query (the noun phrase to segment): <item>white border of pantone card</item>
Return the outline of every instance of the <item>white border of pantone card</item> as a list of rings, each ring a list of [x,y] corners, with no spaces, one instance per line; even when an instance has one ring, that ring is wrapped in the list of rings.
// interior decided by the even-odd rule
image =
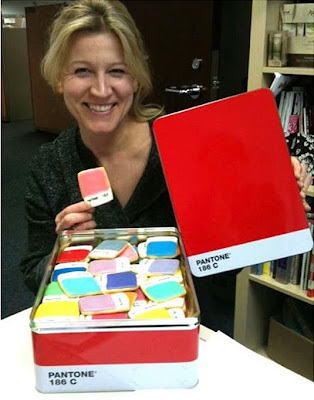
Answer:
[[[187,257],[191,271],[194,276],[199,277],[223,272],[234,269],[240,268],[259,263],[282,258],[304,253],[311,250],[313,246],[313,240],[309,229],[302,230],[272,237],[213,251],[203,253]]]
[[[36,386],[37,390],[44,393],[55,392],[78,392],[117,391],[159,388],[157,389],[192,388],[198,383],[198,359],[188,362],[155,363],[131,364],[112,364],[104,365],[102,364],[92,365],[39,366],[35,364]]]

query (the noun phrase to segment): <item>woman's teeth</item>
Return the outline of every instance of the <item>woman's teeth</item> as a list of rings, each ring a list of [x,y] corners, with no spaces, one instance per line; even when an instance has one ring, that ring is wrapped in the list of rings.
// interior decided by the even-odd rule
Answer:
[[[101,105],[93,105],[89,104],[89,108],[94,111],[99,112],[103,112],[107,111],[112,108],[112,105],[105,105],[107,106]]]

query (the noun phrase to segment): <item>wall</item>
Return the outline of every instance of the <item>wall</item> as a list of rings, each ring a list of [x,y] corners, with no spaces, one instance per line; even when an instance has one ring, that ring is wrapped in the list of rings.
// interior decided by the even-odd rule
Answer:
[[[4,102],[5,111],[5,115],[2,115],[2,120],[9,121],[28,119],[32,119],[32,110],[30,82],[27,45],[26,32],[26,28],[4,28],[2,31],[2,45],[1,49],[2,53],[2,71],[3,75],[2,98]]]
[[[252,0],[238,0],[236,1],[222,1],[221,20],[220,58],[219,78],[220,82],[220,87],[219,94],[220,98],[245,92],[246,88],[248,73],[248,62],[250,39],[251,12]]]
[[[28,7],[36,5],[42,5],[60,3],[64,3],[64,1],[57,1],[59,0],[53,1],[54,0],[50,1],[49,0],[45,1],[44,0],[40,1],[36,0],[30,1],[16,1],[12,0],[14,1],[2,1],[1,6],[1,10],[3,15],[17,15],[24,16],[25,14],[25,7]]]
[[[219,64],[219,79],[220,83],[219,98],[225,97],[246,91],[247,76],[250,33],[251,11],[251,0],[219,0],[222,6],[221,17],[220,61]],[[42,1],[2,1],[2,14],[14,14],[25,15],[25,7],[37,5],[47,4],[64,3],[64,1]]]
[[[16,24],[14,28],[3,28],[1,33],[2,39],[1,53],[2,61],[2,80],[1,85],[2,121],[11,121],[31,119],[33,115],[32,111],[31,92],[29,70],[28,49],[27,44],[25,24]],[[1,11],[3,17],[8,16],[25,17],[25,7],[34,6],[35,2],[37,4],[63,3],[61,1],[2,1],[1,6]],[[24,25],[24,28],[19,27]]]

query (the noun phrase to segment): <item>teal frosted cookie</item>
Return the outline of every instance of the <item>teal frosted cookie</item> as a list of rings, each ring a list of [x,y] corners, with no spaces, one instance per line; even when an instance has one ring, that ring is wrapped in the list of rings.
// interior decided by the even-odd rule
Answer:
[[[158,302],[162,302],[170,300],[179,297],[183,296],[187,293],[183,285],[182,285],[174,279],[170,277],[160,278],[161,279],[154,278],[149,280],[141,285],[141,288],[144,293],[151,301]]]
[[[101,292],[100,287],[97,283],[93,276],[88,272],[70,272],[63,274],[58,275],[58,282],[65,293],[70,297],[78,297],[96,294],[98,294]]]

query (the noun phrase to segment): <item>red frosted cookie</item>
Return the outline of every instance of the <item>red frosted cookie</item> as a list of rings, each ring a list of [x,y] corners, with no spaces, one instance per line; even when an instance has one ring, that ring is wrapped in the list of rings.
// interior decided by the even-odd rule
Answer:
[[[76,245],[78,246],[70,246],[64,249],[58,256],[56,262],[56,264],[62,263],[83,262],[86,260],[89,254],[93,248],[93,246],[89,245],[80,245],[82,246]]]
[[[93,207],[106,203],[113,200],[113,195],[110,183],[106,172],[103,167],[96,168],[85,170],[78,173],[78,180],[80,189],[82,196],[86,201],[90,202]]]

